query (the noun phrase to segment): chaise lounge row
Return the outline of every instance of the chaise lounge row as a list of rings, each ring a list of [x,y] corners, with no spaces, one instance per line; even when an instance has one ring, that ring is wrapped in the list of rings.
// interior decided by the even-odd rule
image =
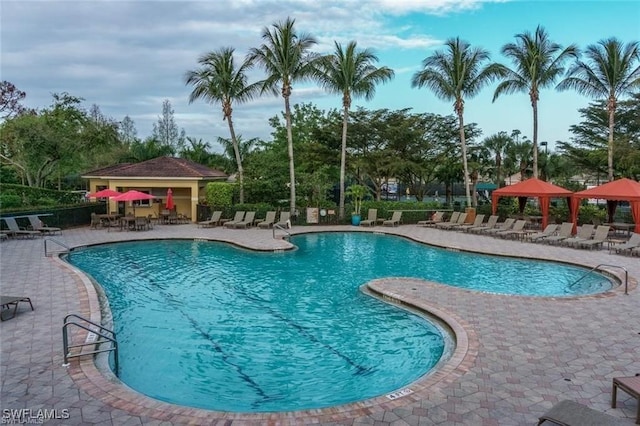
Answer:
[[[247,212],[243,211],[237,211],[232,219],[222,219],[222,211],[214,211],[209,220],[197,222],[199,227],[215,227],[219,225],[225,228],[242,229],[246,229],[255,226],[259,228],[266,229],[274,227],[290,227],[290,212],[284,211],[280,213],[280,219],[276,222],[276,211],[268,211],[264,219],[255,219],[256,211],[251,211]]]

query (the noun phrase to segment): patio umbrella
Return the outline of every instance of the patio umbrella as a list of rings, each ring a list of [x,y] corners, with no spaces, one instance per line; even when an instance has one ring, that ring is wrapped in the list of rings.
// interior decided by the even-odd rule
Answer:
[[[166,209],[171,210],[175,207],[173,200],[172,190],[170,187],[167,191],[166,208]]]
[[[153,195],[145,193],[135,190],[130,190],[125,193],[113,198],[113,200],[118,202],[122,201],[126,202],[127,201],[134,201],[147,200],[155,198]],[[134,217],[135,215],[135,203],[133,206]]]
[[[91,193],[86,196],[89,198],[108,198],[115,197],[121,195],[121,193],[107,188],[102,190],[95,193]]]
[[[107,188],[92,194],[87,194],[87,198],[110,198],[115,197],[121,195],[121,193]],[[107,213],[109,213],[110,207],[108,201],[107,204]]]

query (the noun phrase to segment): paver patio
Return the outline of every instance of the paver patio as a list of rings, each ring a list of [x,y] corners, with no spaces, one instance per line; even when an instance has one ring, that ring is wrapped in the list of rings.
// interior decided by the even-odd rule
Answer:
[[[617,409],[610,408],[612,377],[640,374],[640,291],[636,288],[640,270],[640,259],[611,254],[606,250],[590,251],[495,239],[488,237],[407,225],[394,228],[380,227],[362,229],[349,226],[295,227],[291,232],[335,231],[384,232],[454,249],[546,259],[582,264],[591,267],[603,263],[624,266],[630,274],[629,296],[619,287],[605,294],[565,299],[493,295],[412,279],[392,278],[370,282],[371,290],[433,310],[460,327],[462,353],[442,372],[434,374],[412,388],[413,394],[386,402],[383,397],[365,403],[303,413],[287,413],[271,415],[242,415],[191,409],[158,402],[137,394],[98,371],[91,360],[73,361],[68,368],[63,367],[61,328],[63,317],[71,312],[99,319],[99,307],[90,283],[55,257],[44,257],[43,239],[3,241],[0,245],[0,287],[3,295],[29,296],[36,310],[21,308],[15,318],[0,323],[0,361],[2,422],[7,423],[11,410],[55,409],[66,418],[52,419],[47,424],[81,425],[190,424],[301,424],[309,423],[363,425],[534,425],[539,416],[560,400],[570,399],[633,424],[638,402],[620,391]],[[255,249],[272,250],[290,247],[287,242],[273,237],[271,230],[200,229],[193,225],[158,226],[149,232],[111,232],[86,228],[67,230],[55,239],[70,247],[129,239],[200,238],[220,240]]]

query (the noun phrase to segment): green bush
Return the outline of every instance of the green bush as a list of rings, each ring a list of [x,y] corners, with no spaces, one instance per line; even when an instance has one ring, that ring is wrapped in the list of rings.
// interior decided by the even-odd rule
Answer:
[[[206,201],[208,205],[219,207],[230,207],[233,203],[233,197],[236,185],[228,183],[218,182],[211,182],[206,185],[205,191],[206,193]]]
[[[22,199],[20,196],[13,194],[0,194],[0,209],[10,209],[20,207],[22,206]]]

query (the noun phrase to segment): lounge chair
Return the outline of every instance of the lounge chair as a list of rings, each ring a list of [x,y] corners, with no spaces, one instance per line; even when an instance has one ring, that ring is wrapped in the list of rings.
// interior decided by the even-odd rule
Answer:
[[[549,411],[539,418],[538,426],[547,421],[562,426],[607,426],[620,425],[624,424],[621,420],[602,412],[597,411],[586,406],[569,400],[564,400],[554,405]]]
[[[633,233],[630,238],[626,243],[611,246],[610,251],[614,251],[616,253],[624,253],[628,251],[630,255],[634,248],[640,247],[640,234],[636,233]]]
[[[210,219],[203,221],[198,222],[198,227],[214,227],[220,224],[221,217],[222,215],[222,211],[214,211],[211,216]]]
[[[576,246],[579,248],[587,248],[591,249],[593,248],[602,247],[604,243],[607,239],[610,231],[610,226],[603,225],[599,225],[596,229],[592,239],[585,241],[578,242]]]
[[[251,211],[247,212],[243,220],[234,224],[234,228],[239,229],[237,228],[242,228],[246,229],[252,226],[253,226],[255,218],[256,212],[254,211]]]
[[[443,229],[451,230],[449,229],[455,229],[460,226],[464,225],[465,222],[468,214],[466,213],[460,213],[458,217],[456,221],[457,222],[443,224],[438,228]]]
[[[28,218],[30,222],[32,230],[38,231],[44,234],[57,234],[55,233],[61,234],[62,232],[61,228],[57,227],[50,227],[45,225],[40,219],[37,215],[29,215]]]
[[[484,233],[482,234],[491,235],[496,234],[503,231],[511,230],[515,223],[516,219],[512,218],[507,218],[503,223],[499,224],[497,224],[495,228],[482,231]]]
[[[448,227],[449,225],[457,223],[459,217],[460,217],[461,213],[456,211],[451,213],[451,215],[447,221],[445,221],[438,223],[434,224],[435,227],[438,228]]]
[[[525,233],[524,227],[527,222],[526,220],[516,220],[512,228],[510,229],[497,232],[493,234],[502,238],[513,237],[519,237]]]
[[[594,231],[595,226],[591,223],[587,223],[579,227],[578,231],[575,237],[567,238],[561,241],[561,245],[572,246],[577,245],[577,243],[585,241],[591,239]]]
[[[235,214],[233,219],[229,220],[222,220],[223,222],[223,227],[227,227],[234,228],[236,224],[243,221],[246,212],[244,211],[237,211]]]
[[[557,235],[550,236],[545,238],[541,240],[543,243],[547,243],[552,244],[559,243],[564,240],[571,237],[573,228],[573,222],[563,222],[561,225]]]
[[[557,224],[548,224],[543,231],[528,235],[528,239],[533,242],[534,242],[548,237],[554,235],[557,230],[558,226]]]
[[[437,211],[432,215],[431,219],[420,221],[419,220],[417,224],[423,226],[433,226],[438,223],[441,223],[443,220],[445,212],[443,211]]]
[[[275,222],[276,216],[276,211],[268,211],[264,220],[258,223],[257,225],[259,228],[263,228],[268,229],[272,227]]]
[[[377,209],[369,209],[368,211],[368,215],[367,219],[360,222],[361,227],[362,226],[367,226],[372,227],[370,226],[375,226],[377,221]]]
[[[619,388],[637,400],[637,406],[638,404],[636,419],[636,424],[640,424],[640,376],[636,375],[637,376],[625,377],[621,377],[613,378],[612,393],[612,402],[611,407],[616,409],[617,401],[617,389]]]
[[[0,320],[4,321],[12,318],[16,315],[19,303],[22,302],[28,302],[33,312],[34,308],[33,305],[29,297],[4,296],[0,296],[1,311],[0,312]],[[11,311],[11,316],[5,317],[4,315],[5,311]],[[10,307],[13,306],[13,309]]]
[[[282,211],[280,214],[280,218],[278,222],[274,224],[274,228],[276,226],[282,228],[291,228],[290,213],[289,211]]]
[[[483,231],[495,228],[496,225],[499,218],[499,216],[495,215],[491,215],[488,220],[486,224],[482,226],[473,227],[465,229],[467,232],[478,233],[483,232]]]
[[[28,230],[19,227],[14,217],[3,217],[8,228],[8,234],[16,236],[21,236],[27,238],[33,238],[38,235],[42,235],[41,231]]]
[[[483,214],[477,214],[475,218],[473,223],[471,224],[465,224],[455,227],[455,230],[460,230],[465,231],[471,228],[476,227],[482,226],[484,219],[485,215]]]
[[[383,221],[383,226],[392,226],[394,227],[399,225],[401,220],[402,215],[402,211],[394,211],[392,216],[391,219]]]

